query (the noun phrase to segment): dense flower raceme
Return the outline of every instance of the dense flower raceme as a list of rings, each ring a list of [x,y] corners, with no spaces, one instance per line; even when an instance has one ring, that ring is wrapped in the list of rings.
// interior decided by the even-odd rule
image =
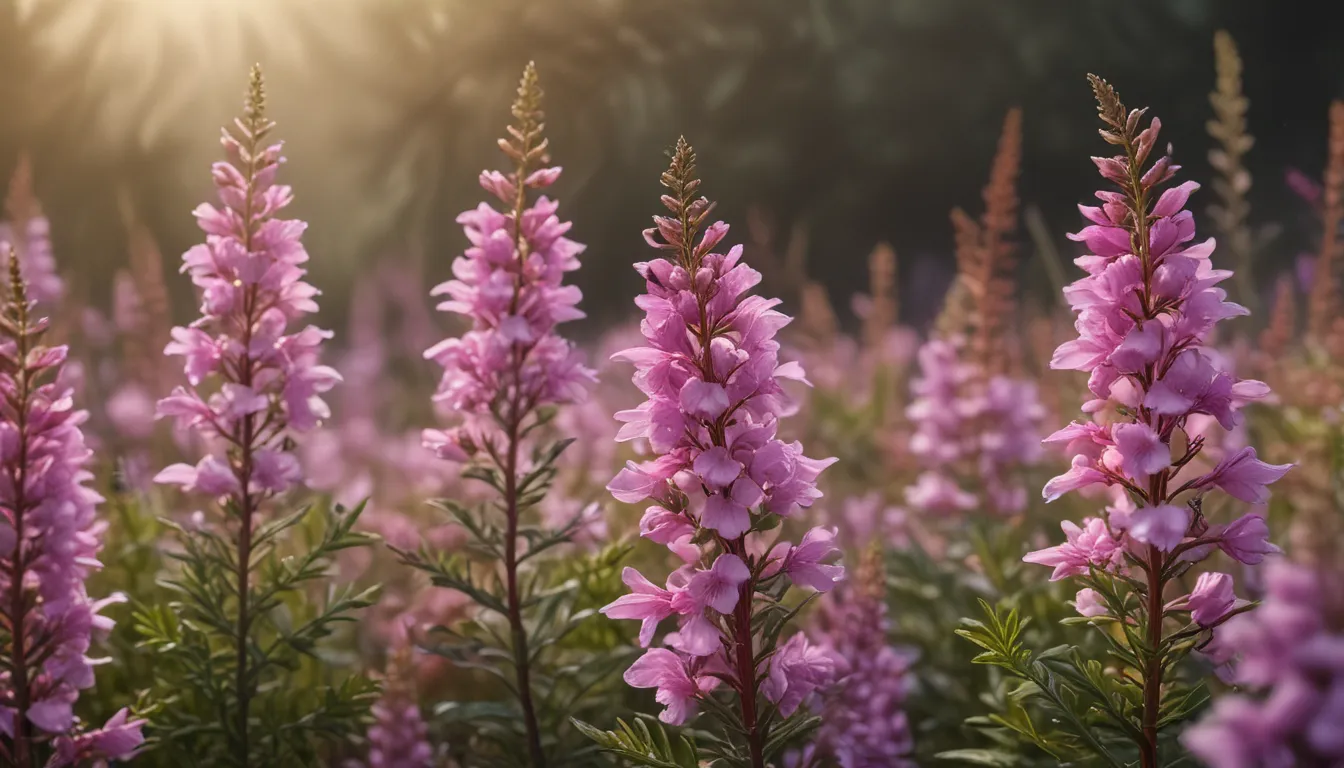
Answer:
[[[428,725],[424,720],[416,700],[414,679],[407,676],[413,671],[412,653],[409,633],[412,620],[398,622],[383,684],[383,696],[372,708],[374,723],[368,730],[367,737],[369,745],[367,759],[363,762],[353,761],[346,764],[345,768],[431,768],[435,763],[434,750],[428,740]]]
[[[293,435],[311,430],[330,414],[321,396],[341,380],[335,369],[319,364],[320,345],[331,333],[309,325],[293,331],[290,326],[316,310],[317,290],[303,280],[308,255],[300,240],[306,223],[276,217],[293,200],[290,186],[274,184],[282,160],[280,144],[262,145],[271,124],[256,114],[237,122],[238,137],[225,130],[221,142],[229,160],[213,164],[213,179],[222,207],[202,204],[194,212],[207,241],[184,253],[182,271],[189,273],[202,298],[201,317],[190,326],[174,328],[165,354],[182,356],[189,386],[176,388],[158,403],[158,415],[174,418],[179,426],[211,437],[214,448],[194,466],[176,463],[160,472],[155,480],[208,496],[256,500],[292,489],[303,481],[299,461],[288,446]],[[218,384],[218,391],[206,398],[197,389],[208,379]]]
[[[13,248],[21,265],[29,299],[49,312],[65,293],[65,285],[58,273],[50,237],[50,224],[34,194],[31,164],[27,156],[22,155],[12,177],[5,205],[7,220],[0,222],[0,243],[8,244],[0,252],[6,254]]]
[[[128,757],[141,743],[141,721],[131,719],[124,709],[101,729],[80,732],[72,708],[82,690],[94,685],[93,659],[89,658],[92,637],[109,632],[113,622],[99,613],[106,604],[125,601],[119,594],[97,602],[85,593],[85,579],[100,565],[97,558],[105,525],[95,515],[100,496],[85,485],[93,476],[86,468],[91,456],[80,428],[88,414],[74,408],[69,388],[58,378],[67,354],[66,347],[43,347],[38,341],[47,321],[30,321],[28,313],[33,306],[18,275],[18,265],[11,260],[12,287],[0,328],[0,509],[0,629],[7,643],[0,647],[0,757],[22,765],[35,758],[39,744],[51,743],[55,752],[48,765],[65,766],[88,760]]]
[[[881,549],[875,546],[866,552],[857,578],[837,592],[834,599],[823,604],[818,611],[819,644],[834,659],[838,684],[826,694],[823,721],[813,741],[818,755],[831,758],[842,768],[903,768],[914,765],[909,757],[913,749],[913,736],[903,707],[913,678],[911,672],[912,654],[888,645],[889,623],[884,599],[885,581],[880,565]]]
[[[453,279],[434,288],[434,295],[447,296],[438,309],[467,317],[473,325],[463,336],[445,340],[424,353],[445,369],[435,399],[440,406],[464,416],[464,423],[449,430],[425,430],[424,443],[444,459],[466,461],[480,447],[492,441],[491,408],[507,401],[515,414],[530,413],[541,407],[581,401],[595,376],[584,364],[583,354],[569,341],[554,332],[558,323],[581,318],[579,288],[562,283],[565,273],[578,269],[583,246],[563,236],[572,226],[557,217],[557,203],[543,195],[524,210],[518,223],[485,202],[458,217],[472,246],[453,263]],[[513,207],[520,193],[519,183],[527,190],[545,189],[557,180],[562,169],[545,166],[518,181],[497,171],[482,172],[479,183],[508,207]]]
[[[628,503],[651,502],[640,523],[641,536],[669,547],[684,563],[660,587],[628,567],[623,578],[632,591],[602,610],[611,618],[641,620],[640,644],[648,648],[662,619],[677,616],[678,629],[663,640],[669,648],[652,648],[625,673],[632,686],[657,688],[664,722],[681,725],[697,713],[698,702],[727,678],[747,711],[754,707],[758,688],[786,717],[834,674],[831,658],[796,635],[755,667],[752,617],[759,590],[778,577],[825,592],[844,577],[842,567],[826,563],[837,553],[833,530],[814,528],[795,546],[782,541],[766,552],[751,532],[775,516],[786,516],[818,499],[817,475],[833,461],[807,458],[800,445],[776,438],[777,419],[792,410],[780,381],[804,378],[797,363],[779,363],[776,332],[790,320],[773,308],[780,302],[747,294],[761,275],[740,261],[741,247],[714,253],[729,227],[716,221],[695,238],[712,206],[705,198],[695,198],[694,155],[683,140],[663,181],[671,193],[662,199],[674,216],[655,218],[656,227],[644,233],[648,243],[670,256],[636,264],[648,291],[635,301],[646,313],[641,325],[645,345],[615,355],[636,365],[635,382],[649,398],[637,408],[616,414],[625,423],[618,440],[645,439],[656,458],[624,468],[607,486],[617,500]],[[747,721],[748,741],[761,736]]]
[[[1026,507],[1026,490],[1016,475],[1022,468],[1036,461],[1040,453],[1038,426],[1044,415],[1034,383],[1002,375],[987,376],[982,367],[967,359],[965,340],[959,335],[929,339],[918,351],[921,376],[911,381],[914,399],[906,412],[915,429],[909,448],[926,468],[906,491],[906,501],[913,509],[936,514],[962,513],[978,509],[1004,514],[1020,513]],[[978,494],[966,489],[972,486],[984,489]]]
[[[1263,766],[1331,766],[1344,764],[1344,630],[1341,625],[1338,593],[1331,595],[1320,571],[1277,560],[1266,568],[1267,593],[1260,608],[1253,613],[1234,617],[1221,628],[1216,642],[1217,656],[1233,661],[1232,678],[1242,690],[1219,699],[1205,718],[1182,736],[1187,747],[1212,768],[1255,768]]]
[[[1253,512],[1225,524],[1206,520],[1201,497],[1215,489],[1254,505],[1268,499],[1267,487],[1290,469],[1261,462],[1251,446],[1224,456],[1209,472],[1197,473],[1192,462],[1203,448],[1203,439],[1191,436],[1187,421],[1198,414],[1212,417],[1226,430],[1237,425],[1240,406],[1269,392],[1262,382],[1236,379],[1218,366],[1201,345],[1218,321],[1246,313],[1217,286],[1231,274],[1211,266],[1212,240],[1194,245],[1194,217],[1183,207],[1198,185],[1190,181],[1157,193],[1178,169],[1166,155],[1144,170],[1144,164],[1157,142],[1160,120],[1139,131],[1142,109],[1127,113],[1108,84],[1094,78],[1107,140],[1124,148],[1125,155],[1094,159],[1103,176],[1122,190],[1097,192],[1101,207],[1079,207],[1091,224],[1070,238],[1085,243],[1090,253],[1075,261],[1088,274],[1065,289],[1080,337],[1058,347],[1051,364],[1053,368],[1087,371],[1092,398],[1083,407],[1084,412],[1118,414],[1109,419],[1071,424],[1045,440],[1066,447],[1073,467],[1044,486],[1048,502],[1070,491],[1108,486],[1114,495],[1103,516],[1064,525],[1067,542],[1026,556],[1026,561],[1054,567],[1053,579],[1088,576],[1094,571],[1141,576],[1148,648],[1160,648],[1165,617],[1185,613],[1199,628],[1212,629],[1242,608],[1233,595],[1230,575],[1205,572],[1189,595],[1164,603],[1164,588],[1174,567],[1188,567],[1219,548],[1242,563],[1257,563],[1273,550],[1264,520]],[[1156,762],[1159,692],[1146,696],[1141,747],[1145,766]],[[1107,603],[1090,586],[1076,597],[1077,610],[1090,617],[1108,612]],[[1155,690],[1161,687],[1164,660],[1157,655],[1144,661],[1143,686]]]

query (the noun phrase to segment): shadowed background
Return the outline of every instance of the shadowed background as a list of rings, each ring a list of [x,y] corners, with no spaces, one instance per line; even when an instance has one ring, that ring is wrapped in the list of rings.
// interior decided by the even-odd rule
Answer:
[[[422,259],[428,281],[442,280],[464,242],[454,216],[482,198],[475,174],[501,161],[495,147],[522,64],[534,58],[541,72],[554,159],[568,170],[555,192],[588,252],[578,278],[593,327],[627,315],[638,282],[628,265],[649,255],[638,234],[657,207],[657,175],[678,132],[696,144],[708,193],[731,223],[744,225],[750,208],[780,243],[805,230],[807,270],[841,304],[865,283],[867,252],[884,239],[900,253],[905,320],[920,323],[935,311],[952,271],[952,236],[946,212],[958,204],[975,210],[1005,109],[1023,107],[1025,139],[1021,197],[1039,208],[1066,257],[1077,252],[1061,235],[1079,225],[1074,206],[1097,186],[1088,156],[1100,152],[1086,71],[1106,76],[1131,105],[1152,105],[1192,179],[1206,180],[1214,30],[1229,29],[1241,47],[1250,112],[1253,223],[1280,221],[1290,226],[1256,267],[1262,281],[1287,266],[1311,235],[1298,222],[1303,205],[1282,182],[1290,166],[1317,177],[1325,159],[1326,105],[1344,93],[1344,50],[1332,44],[1325,3],[1099,2],[944,0],[93,0],[0,0],[0,171],[7,179],[22,151],[31,156],[36,190],[52,223],[56,256],[75,293],[105,305],[109,277],[127,261],[127,215],[148,225],[172,270],[180,253],[201,238],[189,211],[210,196],[209,163],[218,156],[218,127],[238,112],[249,63],[266,67],[271,110],[290,161],[281,178],[294,185],[328,325],[339,327],[354,281],[392,259]],[[1028,257],[1026,290],[1045,297],[1051,289]],[[170,279],[183,318],[191,302],[186,279]],[[748,237],[748,226],[734,226],[734,243]]]

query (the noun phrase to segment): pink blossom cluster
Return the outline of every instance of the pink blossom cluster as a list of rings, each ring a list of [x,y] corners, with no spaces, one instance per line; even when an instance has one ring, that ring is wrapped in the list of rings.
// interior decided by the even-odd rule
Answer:
[[[374,721],[367,732],[368,750],[366,761],[349,761],[344,768],[431,768],[435,763],[435,751],[428,739],[428,726],[416,701],[414,678],[407,679],[407,675],[413,672],[410,633],[414,620],[405,617],[395,623],[382,698],[370,709]]]
[[[1182,735],[1187,748],[1212,768],[1255,768],[1259,766],[1344,765],[1344,641],[1338,617],[1327,608],[1333,602],[1338,613],[1339,594],[1333,594],[1319,571],[1277,560],[1266,567],[1266,594],[1261,607],[1252,613],[1233,617],[1221,628],[1216,639],[1216,655],[1225,660],[1235,660],[1231,677],[1241,690],[1218,699],[1207,716]]]
[[[832,759],[842,768],[908,768],[912,765],[913,735],[903,707],[913,679],[911,654],[889,645],[887,639],[890,624],[881,592],[855,584],[838,591],[834,600],[821,605],[817,622],[825,633],[819,636],[819,645],[831,655],[836,665],[837,684],[826,693],[826,704],[821,713],[823,721],[814,739],[816,750]]]
[[[65,346],[49,347],[36,343],[48,322],[29,320],[30,303],[16,263],[10,265],[13,282],[0,334],[0,629],[8,642],[0,648],[0,758],[27,765],[39,742],[53,741],[56,753],[48,765],[65,766],[87,759],[125,758],[140,746],[142,721],[132,720],[124,709],[102,729],[79,732],[73,708],[81,690],[94,686],[94,660],[88,656],[94,636],[107,634],[114,622],[99,613],[107,604],[126,601],[120,594],[96,602],[87,595],[84,581],[101,565],[97,560],[106,523],[97,519],[96,506],[103,499],[86,485],[93,477],[87,466],[91,457],[80,428],[88,413],[75,409],[70,389],[59,377],[68,352]]]
[[[262,145],[272,123],[251,115],[237,122],[237,136],[225,130],[221,140],[228,161],[214,163],[212,175],[221,207],[203,204],[193,211],[207,240],[184,253],[182,271],[189,273],[201,297],[201,317],[188,327],[176,327],[164,354],[182,356],[189,386],[179,386],[158,402],[158,416],[174,418],[180,428],[201,433],[215,446],[196,465],[176,464],[163,469],[154,480],[208,496],[246,499],[249,513],[259,498],[284,492],[302,483],[301,465],[289,446],[293,435],[311,430],[330,414],[321,396],[341,380],[335,369],[318,364],[320,346],[332,333],[309,325],[292,332],[288,327],[316,310],[318,290],[303,280],[308,255],[300,239],[307,225],[302,221],[276,217],[293,199],[291,187],[274,183],[281,162],[281,144]],[[209,379],[219,384],[215,393],[204,397],[197,388]]]
[[[660,587],[629,567],[623,577],[632,592],[602,609],[611,618],[641,620],[640,645],[649,647],[662,620],[676,615],[679,628],[664,638],[665,648],[650,648],[624,676],[632,686],[656,688],[664,722],[680,725],[696,714],[699,701],[727,679],[753,718],[757,688],[787,717],[834,673],[831,658],[798,634],[757,666],[752,617],[758,590],[777,578],[825,592],[843,578],[843,567],[826,563],[837,553],[834,530],[814,528],[796,546],[782,541],[765,553],[753,533],[775,517],[786,517],[822,496],[816,484],[819,473],[835,459],[808,459],[799,443],[777,438],[777,420],[793,409],[780,382],[805,379],[798,363],[780,363],[775,333],[791,319],[774,309],[780,301],[748,294],[762,276],[741,261],[742,248],[714,252],[729,230],[723,221],[698,230],[713,206],[706,198],[691,199],[699,180],[677,182],[672,177],[694,165],[693,155],[683,141],[663,183],[675,193],[662,199],[674,216],[658,216],[644,239],[669,256],[634,265],[646,283],[646,292],[635,300],[645,313],[641,328],[645,344],[614,356],[635,365],[634,381],[648,400],[616,415],[624,423],[617,440],[645,440],[655,457],[642,463],[629,463],[608,485],[615,499],[627,503],[651,502],[640,522],[641,536],[668,547],[683,563]]]
[[[1256,563],[1274,549],[1263,519],[1253,512],[1224,525],[1205,520],[1200,499],[1215,488],[1245,502],[1261,504],[1269,497],[1267,488],[1291,467],[1265,464],[1249,446],[1227,455],[1207,473],[1189,472],[1204,443],[1186,423],[1199,414],[1214,418],[1227,430],[1236,425],[1242,405],[1269,394],[1260,381],[1238,380],[1215,364],[1216,357],[1202,347],[1217,322],[1247,313],[1216,286],[1232,274],[1212,267],[1213,239],[1196,245],[1193,215],[1184,208],[1197,183],[1188,182],[1157,192],[1178,170],[1168,155],[1141,170],[1156,141],[1161,122],[1155,118],[1135,139],[1134,157],[1093,158],[1102,175],[1124,191],[1098,191],[1101,207],[1079,206],[1089,225],[1070,238],[1085,243],[1090,253],[1075,261],[1088,274],[1065,289],[1079,337],[1058,347],[1051,364],[1056,369],[1088,371],[1091,399],[1082,408],[1090,414],[1115,413],[1112,418],[1072,424],[1045,439],[1072,454],[1072,469],[1048,482],[1043,491],[1048,502],[1070,491],[1106,486],[1114,491],[1114,501],[1103,516],[1064,525],[1067,542],[1026,556],[1026,561],[1054,567],[1053,579],[1085,575],[1090,568],[1122,573],[1131,558],[1157,579],[1164,559],[1201,560],[1216,546],[1243,563]],[[1233,608],[1230,576],[1209,573],[1191,595],[1169,608],[1194,611],[1196,621],[1209,627]],[[1080,611],[1101,611],[1094,594],[1079,594]],[[1141,111],[1135,111],[1128,122],[1137,124]]]
[[[453,279],[436,286],[432,295],[447,297],[437,308],[469,318],[472,326],[463,336],[445,339],[424,353],[445,369],[434,398],[438,406],[462,415],[465,422],[449,430],[425,430],[423,442],[441,458],[463,462],[493,441],[490,411],[503,406],[514,415],[531,412],[540,407],[582,401],[594,377],[576,346],[555,332],[557,324],[585,316],[577,306],[582,296],[578,287],[563,284],[564,274],[577,269],[584,246],[564,237],[572,225],[556,216],[558,203],[542,195],[523,211],[519,221],[486,203],[457,217],[472,245],[453,262]],[[526,191],[549,187],[560,177],[560,167],[543,167],[522,178],[492,170],[481,173],[480,185],[511,209]]]
[[[922,374],[910,384],[914,398],[906,412],[915,429],[910,441],[910,450],[926,468],[906,491],[906,501],[914,510],[937,514],[959,514],[979,509],[1001,514],[1016,514],[1026,509],[1027,493],[1018,473],[1038,459],[1040,450],[1038,427],[1044,415],[1034,383],[1002,375],[989,376],[980,365],[966,359],[964,337],[956,335],[928,340],[917,353]],[[984,489],[980,493],[972,492],[969,487]]]

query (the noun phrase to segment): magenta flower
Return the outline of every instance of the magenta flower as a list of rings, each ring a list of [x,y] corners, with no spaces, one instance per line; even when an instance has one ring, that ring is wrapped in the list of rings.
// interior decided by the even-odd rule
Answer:
[[[791,637],[769,660],[767,678],[762,685],[762,691],[767,699],[775,703],[784,717],[792,715],[810,695],[834,683],[836,675],[835,659],[826,650],[810,643],[801,632]]]
[[[1264,556],[1282,551],[1269,541],[1269,531],[1264,519],[1260,514],[1250,513],[1239,518],[1228,525],[1212,529],[1205,535],[1217,538],[1219,547],[1229,556],[1245,564],[1254,565],[1263,561]]]
[[[1077,593],[1075,599],[1075,607],[1079,614],[1085,617],[1093,617],[1107,615],[1109,611],[1101,595],[1091,588],[1084,588]]]
[[[87,485],[94,475],[86,468],[91,456],[80,427],[88,415],[74,407],[71,391],[61,376],[67,353],[66,347],[46,347],[39,342],[48,322],[30,317],[35,304],[28,295],[19,262],[11,250],[8,262],[11,281],[0,321],[0,591],[0,627],[5,641],[0,647],[0,754],[19,765],[36,765],[52,745],[56,751],[48,765],[72,765],[76,758],[99,760],[128,758],[142,743],[139,720],[132,721],[124,710],[99,730],[79,732],[73,708],[81,691],[94,685],[93,660],[89,656],[93,639],[110,631],[114,622],[99,614],[105,605],[126,600],[120,594],[98,602],[86,595],[85,581],[97,567],[103,527],[95,509],[102,498]]]
[[[1204,345],[1217,323],[1248,311],[1229,301],[1219,284],[1233,273],[1212,267],[1213,240],[1195,244],[1194,216],[1184,208],[1199,184],[1190,181],[1163,189],[1179,169],[1166,154],[1147,164],[1158,144],[1159,119],[1142,128],[1144,110],[1127,111],[1110,85],[1090,75],[1100,108],[1104,140],[1123,151],[1115,157],[1093,158],[1102,176],[1119,189],[1098,191],[1099,206],[1079,206],[1089,225],[1069,238],[1085,244],[1089,252],[1075,261],[1087,274],[1065,289],[1065,296],[1076,315],[1077,338],[1058,347],[1051,367],[1088,372],[1091,399],[1082,406],[1085,413],[1117,413],[1110,422],[1070,426],[1048,438],[1073,454],[1070,470],[1044,486],[1046,500],[1099,484],[1124,495],[1085,531],[1065,523],[1068,543],[1030,554],[1024,560],[1055,567],[1052,579],[1073,576],[1095,585],[1090,568],[1125,569],[1126,580],[1109,582],[1134,593],[1136,609],[1123,618],[1145,642],[1131,649],[1141,663],[1136,685],[1143,694],[1142,731],[1133,737],[1143,766],[1158,765],[1160,712],[1164,710],[1163,689],[1168,618],[1173,611],[1188,610],[1199,627],[1212,628],[1237,606],[1230,575],[1201,573],[1194,593],[1168,605],[1161,600],[1172,573],[1206,557],[1217,544],[1252,561],[1271,549],[1252,520],[1223,526],[1206,521],[1201,496],[1214,486],[1243,501],[1264,503],[1268,486],[1290,468],[1259,463],[1252,447],[1224,459],[1210,474],[1194,475],[1205,439],[1192,434],[1187,420],[1210,417],[1229,431],[1238,424],[1242,406],[1269,394],[1263,382],[1236,379]],[[1079,592],[1078,610],[1088,616],[1101,606]],[[1185,447],[1175,455],[1171,443],[1179,430]]]
[[[1082,529],[1070,521],[1064,521],[1060,524],[1068,539],[1065,543],[1030,553],[1023,558],[1025,562],[1055,567],[1050,581],[1087,574],[1091,567],[1114,572],[1118,571],[1124,564],[1124,552],[1122,544],[1108,529],[1105,521],[1100,518],[1086,518]]]
[[[634,568],[627,567],[623,570],[622,581],[633,591],[602,608],[600,612],[612,619],[633,619],[642,621],[639,637],[640,646],[647,648],[652,640],[658,623],[674,613],[672,603],[674,595],[671,591],[658,587],[649,581]]]
[[[1233,580],[1229,574],[1209,572],[1200,575],[1192,592],[1186,599],[1186,606],[1191,613],[1192,619],[1202,627],[1213,626],[1225,617],[1235,606],[1237,602],[1233,589]]]
[[[615,414],[623,424],[616,439],[644,441],[654,454],[648,461],[627,464],[607,486],[622,503],[654,502],[641,519],[641,535],[665,545],[687,564],[668,581],[669,600],[641,577],[628,581],[635,591],[603,609],[609,616],[641,619],[643,645],[667,609],[681,617],[677,630],[663,640],[678,652],[653,648],[627,673],[626,680],[637,687],[658,687],[665,722],[681,724],[694,715],[705,688],[692,670],[715,668],[717,676],[730,682],[737,702],[731,707],[754,766],[762,768],[771,723],[760,719],[758,695],[773,696],[783,715],[790,715],[823,678],[819,654],[799,635],[781,650],[759,648],[761,609],[778,598],[778,591],[763,588],[783,570],[795,581],[826,590],[843,576],[841,567],[822,563],[833,553],[833,532],[813,529],[796,549],[781,542],[782,559],[769,555],[754,534],[772,516],[787,516],[818,499],[817,476],[835,460],[805,457],[801,444],[777,438],[778,420],[793,410],[782,382],[806,380],[800,365],[780,362],[776,333],[791,320],[775,309],[779,302],[748,294],[762,276],[741,261],[741,245],[720,253],[717,248],[729,231],[723,221],[705,225],[713,204],[695,195],[694,154],[684,140],[678,143],[671,168],[662,177],[670,216],[657,216],[644,238],[661,256],[635,265],[647,289],[635,302],[645,312],[641,327],[644,345],[612,355],[635,366],[633,381],[648,398],[637,407]]]
[[[709,689],[702,687],[702,681],[693,677],[686,660],[670,650],[655,648],[649,650],[624,673],[625,682],[635,688],[657,688],[655,699],[666,708],[658,715],[662,721],[672,725],[681,725],[695,716],[698,708],[698,700]]]

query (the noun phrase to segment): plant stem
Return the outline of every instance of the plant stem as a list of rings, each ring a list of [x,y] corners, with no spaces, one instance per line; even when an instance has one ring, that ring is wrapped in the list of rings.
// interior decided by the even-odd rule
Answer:
[[[765,768],[763,749],[764,734],[758,726],[756,698],[756,672],[753,645],[753,634],[751,624],[752,600],[755,590],[755,579],[749,579],[740,586],[737,604],[734,610],[734,636],[736,674],[740,687],[739,695],[743,727],[746,732],[752,768]],[[745,552],[745,540],[739,540],[740,550]]]
[[[519,698],[526,730],[529,754],[533,768],[545,768],[545,759],[530,686],[530,659],[527,634],[523,623],[518,582],[518,562],[517,543],[519,516],[517,478],[519,444],[520,438],[517,389],[515,389],[507,437],[508,442],[505,471],[505,496],[507,527],[505,542],[504,565],[506,573],[507,603],[512,636],[512,646]]]
[[[1162,640],[1163,595],[1162,564],[1163,556],[1156,546],[1149,546],[1148,573],[1147,630],[1147,643],[1154,652],[1148,660],[1144,672],[1143,741],[1141,745],[1141,768],[1158,768],[1158,730],[1157,726],[1161,701],[1162,669],[1162,658],[1156,651]]]

